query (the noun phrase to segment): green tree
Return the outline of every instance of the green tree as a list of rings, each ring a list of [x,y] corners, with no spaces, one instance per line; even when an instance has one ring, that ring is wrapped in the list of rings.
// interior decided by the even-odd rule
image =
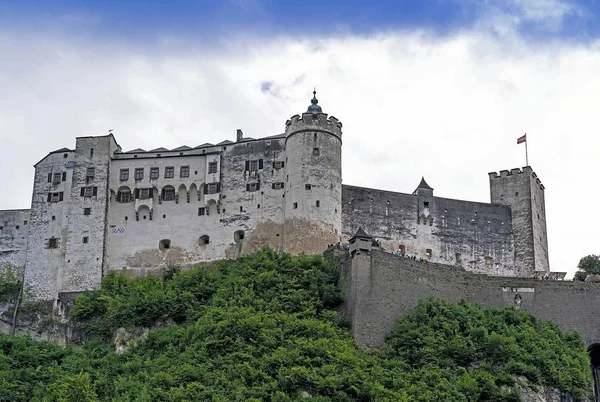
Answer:
[[[588,275],[592,274],[596,275],[600,275],[600,256],[591,254],[580,259],[578,266],[579,271],[575,273],[574,279],[584,281]]]

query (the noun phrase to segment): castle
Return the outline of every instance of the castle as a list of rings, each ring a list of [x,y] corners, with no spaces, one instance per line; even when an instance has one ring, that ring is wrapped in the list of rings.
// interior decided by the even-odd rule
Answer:
[[[113,135],[76,138],[75,149],[64,148],[51,152],[36,164],[31,209],[0,211],[0,266],[12,265],[24,267],[24,279],[34,300],[56,300],[78,292],[98,288],[102,277],[112,270],[138,274],[176,264],[184,266],[202,262],[235,257],[267,246],[292,253],[319,254],[330,244],[346,243],[361,225],[385,249],[439,263],[462,267],[468,271],[496,276],[531,277],[549,274],[544,193],[544,187],[530,167],[490,174],[491,204],[434,197],[432,188],[422,179],[414,192],[407,194],[342,185],[342,124],[338,119],[323,112],[315,93],[306,113],[293,116],[285,123],[285,133],[258,139],[248,138],[238,129],[236,140],[192,147],[122,150]]]

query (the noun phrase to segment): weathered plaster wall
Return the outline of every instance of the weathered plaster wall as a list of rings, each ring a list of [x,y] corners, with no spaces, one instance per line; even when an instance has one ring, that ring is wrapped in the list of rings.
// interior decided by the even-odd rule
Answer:
[[[597,308],[600,303],[600,285],[577,282],[536,280],[527,278],[497,277],[471,273],[449,265],[420,263],[374,249],[369,252],[363,250],[352,258],[347,258],[343,268],[342,280],[346,296],[346,303],[354,337],[359,345],[377,347],[383,343],[386,335],[393,327],[398,317],[416,306],[419,300],[431,296],[439,297],[451,301],[466,299],[484,306],[516,306],[516,297],[521,300],[520,308],[531,312],[539,317],[553,320],[563,330],[575,330],[581,333],[587,345],[600,342],[600,312]]]
[[[26,257],[25,279],[33,299],[50,300],[56,298],[57,284],[57,277],[61,275],[64,266],[67,241],[67,214],[70,197],[73,168],[74,152],[67,150],[51,153],[35,166],[34,183],[28,233],[28,243]],[[63,193],[63,201],[48,202],[48,193]],[[62,176],[64,172],[67,180],[58,182],[48,181],[48,175],[60,174]],[[50,248],[49,243],[52,238],[56,239],[58,248]]]
[[[418,191],[417,195],[406,194],[344,185],[342,204],[343,232],[345,238],[350,238],[361,226],[370,235],[379,239],[385,250],[396,251],[400,245],[404,246],[407,254],[442,263],[462,266],[470,271],[498,275],[512,276],[516,274],[514,267],[513,237],[510,208],[506,206],[433,197],[430,191]],[[427,255],[427,249],[431,249],[431,255]]]
[[[27,245],[27,235],[30,217],[30,210],[0,210],[0,272],[8,266],[17,267],[25,267]]]

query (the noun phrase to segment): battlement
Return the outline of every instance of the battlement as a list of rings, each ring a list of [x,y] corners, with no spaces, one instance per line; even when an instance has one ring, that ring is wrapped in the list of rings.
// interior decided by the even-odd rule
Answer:
[[[511,176],[516,176],[525,173],[529,173],[535,179],[537,184],[539,185],[541,190],[544,190],[545,188],[541,182],[537,175],[530,166],[526,166],[522,168],[514,168],[510,170],[501,170],[499,173],[495,172],[489,172],[488,174],[490,179],[494,179],[505,178]]]
[[[341,139],[342,131],[342,124],[338,119],[333,116],[329,116],[325,113],[303,113],[302,116],[298,115],[292,116],[286,123],[286,137],[294,133],[306,131],[313,131],[315,130],[327,132]]]

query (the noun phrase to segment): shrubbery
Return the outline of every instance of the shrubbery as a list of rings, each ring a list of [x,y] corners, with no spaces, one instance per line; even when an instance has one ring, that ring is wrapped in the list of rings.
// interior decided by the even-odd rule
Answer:
[[[295,257],[266,250],[245,258],[181,272],[170,270],[162,277],[130,279],[116,273],[105,278],[101,291],[81,297],[75,302],[74,317],[94,338],[81,349],[64,348],[23,338],[0,337],[0,401],[94,401],[99,400],[122,401],[289,401],[312,397],[313,401],[356,401],[383,400],[408,401],[518,401],[520,397],[510,388],[516,375],[523,375],[533,383],[556,385],[579,396],[587,392],[590,382],[588,363],[581,340],[577,334],[561,334],[554,324],[513,309],[481,309],[465,303],[454,304],[434,299],[421,302],[413,312],[402,318],[381,351],[362,350],[356,347],[343,321],[334,309],[342,301],[337,287],[338,268],[316,257]],[[153,326],[158,322],[172,325],[151,330],[145,340],[122,355],[115,354],[111,339],[115,329]]]

